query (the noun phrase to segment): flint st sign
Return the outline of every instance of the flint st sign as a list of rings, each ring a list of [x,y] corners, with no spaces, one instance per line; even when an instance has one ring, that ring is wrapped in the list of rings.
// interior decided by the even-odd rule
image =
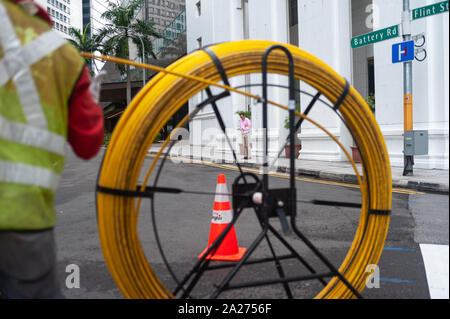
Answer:
[[[422,18],[441,13],[448,12],[449,10],[449,1],[443,1],[428,6],[417,8],[412,10],[412,19],[414,20]]]

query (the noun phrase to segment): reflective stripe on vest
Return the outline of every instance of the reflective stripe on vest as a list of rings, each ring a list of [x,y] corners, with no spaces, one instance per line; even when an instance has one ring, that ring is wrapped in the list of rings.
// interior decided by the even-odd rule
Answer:
[[[0,181],[5,182],[35,186],[44,188],[56,191],[58,187],[60,176],[59,174],[55,173],[48,169],[36,166],[20,163],[16,163],[0,160]]]
[[[66,140],[64,136],[48,131],[48,124],[45,116],[40,98],[30,67],[66,43],[53,29],[41,34],[26,45],[22,46],[2,1],[0,0],[0,19],[1,23],[0,42],[4,55],[0,62],[0,87],[12,79],[26,119],[26,124],[11,121],[0,115],[0,137],[11,142],[31,146],[64,156]],[[36,166],[10,162],[0,160],[0,182],[7,182],[23,184],[56,190],[59,175],[47,169]]]
[[[0,115],[0,137],[6,140],[46,150],[50,152],[64,156],[64,148],[66,141],[64,137],[62,136],[40,128],[31,126],[16,122],[9,121]]]

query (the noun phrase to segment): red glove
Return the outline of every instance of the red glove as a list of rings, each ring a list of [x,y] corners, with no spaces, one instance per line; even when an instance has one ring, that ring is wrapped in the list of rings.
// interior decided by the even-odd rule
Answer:
[[[90,75],[87,67],[85,67],[72,95],[69,107],[68,134],[68,140],[72,147],[76,155],[84,159],[88,159],[95,156],[103,143],[104,135],[104,128],[103,111],[101,107],[95,103],[92,95],[89,89],[90,83]]]

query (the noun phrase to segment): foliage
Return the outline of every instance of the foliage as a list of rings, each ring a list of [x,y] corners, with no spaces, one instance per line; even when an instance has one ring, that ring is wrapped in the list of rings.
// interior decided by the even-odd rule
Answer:
[[[159,132],[156,137],[153,143],[157,143],[161,141],[162,137],[162,136],[161,132]]]
[[[80,30],[73,27],[69,27],[69,33],[73,38],[68,40],[71,44],[81,52],[92,52],[99,51],[103,53],[103,41],[105,34],[101,32],[95,35],[91,36],[92,37],[87,36],[87,31],[90,24],[87,24],[82,34],[81,30]],[[92,59],[85,58],[86,64],[87,64],[92,76],[94,69],[93,71],[93,67],[96,64],[92,62]]]
[[[103,145],[106,146],[108,145],[111,138],[112,133],[110,132],[106,132],[105,130],[104,136]]]
[[[374,94],[370,94],[369,96],[365,98],[365,100],[369,107],[371,108],[372,112],[375,112],[375,96]]]
[[[285,129],[289,129],[290,125],[289,117],[286,117],[284,123],[284,127]]]
[[[251,111],[239,111],[235,112],[235,113],[240,116],[242,114],[244,114],[245,117],[251,119]]]
[[[284,123],[284,127],[285,129],[289,129],[290,125],[289,117],[288,115],[285,119]],[[295,108],[296,111],[300,112],[300,104],[298,103],[296,103]],[[295,116],[296,122],[299,117],[297,116]]]
[[[145,60],[150,55],[156,58],[154,53],[150,36],[161,38],[162,36],[154,30],[154,21],[146,20],[134,19],[143,4],[144,0],[130,0],[126,6],[122,6],[114,2],[108,1],[108,10],[103,13],[101,17],[110,21],[101,32],[107,35],[104,44],[104,50],[106,54],[110,54],[117,57],[129,59],[130,55],[129,40],[133,42],[138,49],[139,55]],[[125,67],[121,64],[119,68],[123,75],[125,72]],[[143,50],[145,55],[143,57]]]

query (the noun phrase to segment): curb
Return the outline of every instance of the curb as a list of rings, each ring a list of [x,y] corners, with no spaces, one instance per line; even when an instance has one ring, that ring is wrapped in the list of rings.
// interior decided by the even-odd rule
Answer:
[[[393,180],[392,183],[393,187],[405,188],[419,190],[417,191],[433,192],[440,193],[449,194],[449,185],[436,183],[432,183],[415,181],[406,181],[402,180],[398,181]]]
[[[312,169],[298,168],[295,175],[299,177],[315,178],[320,180],[324,180],[347,183],[350,184],[357,184],[358,182],[355,174],[341,173]],[[438,193],[449,194],[449,185],[442,183],[433,183],[392,178],[392,187],[397,188],[410,189],[420,191]],[[189,160],[195,160],[204,161],[208,163],[223,165],[230,164],[234,164],[234,162],[225,160],[217,161],[212,161],[209,159],[192,156],[182,159]],[[241,163],[241,167],[255,169],[259,169],[261,166],[254,163],[250,163]],[[289,173],[289,168],[283,166],[279,166],[276,172],[283,173]],[[148,155],[154,155],[158,153],[155,151],[149,151]]]

